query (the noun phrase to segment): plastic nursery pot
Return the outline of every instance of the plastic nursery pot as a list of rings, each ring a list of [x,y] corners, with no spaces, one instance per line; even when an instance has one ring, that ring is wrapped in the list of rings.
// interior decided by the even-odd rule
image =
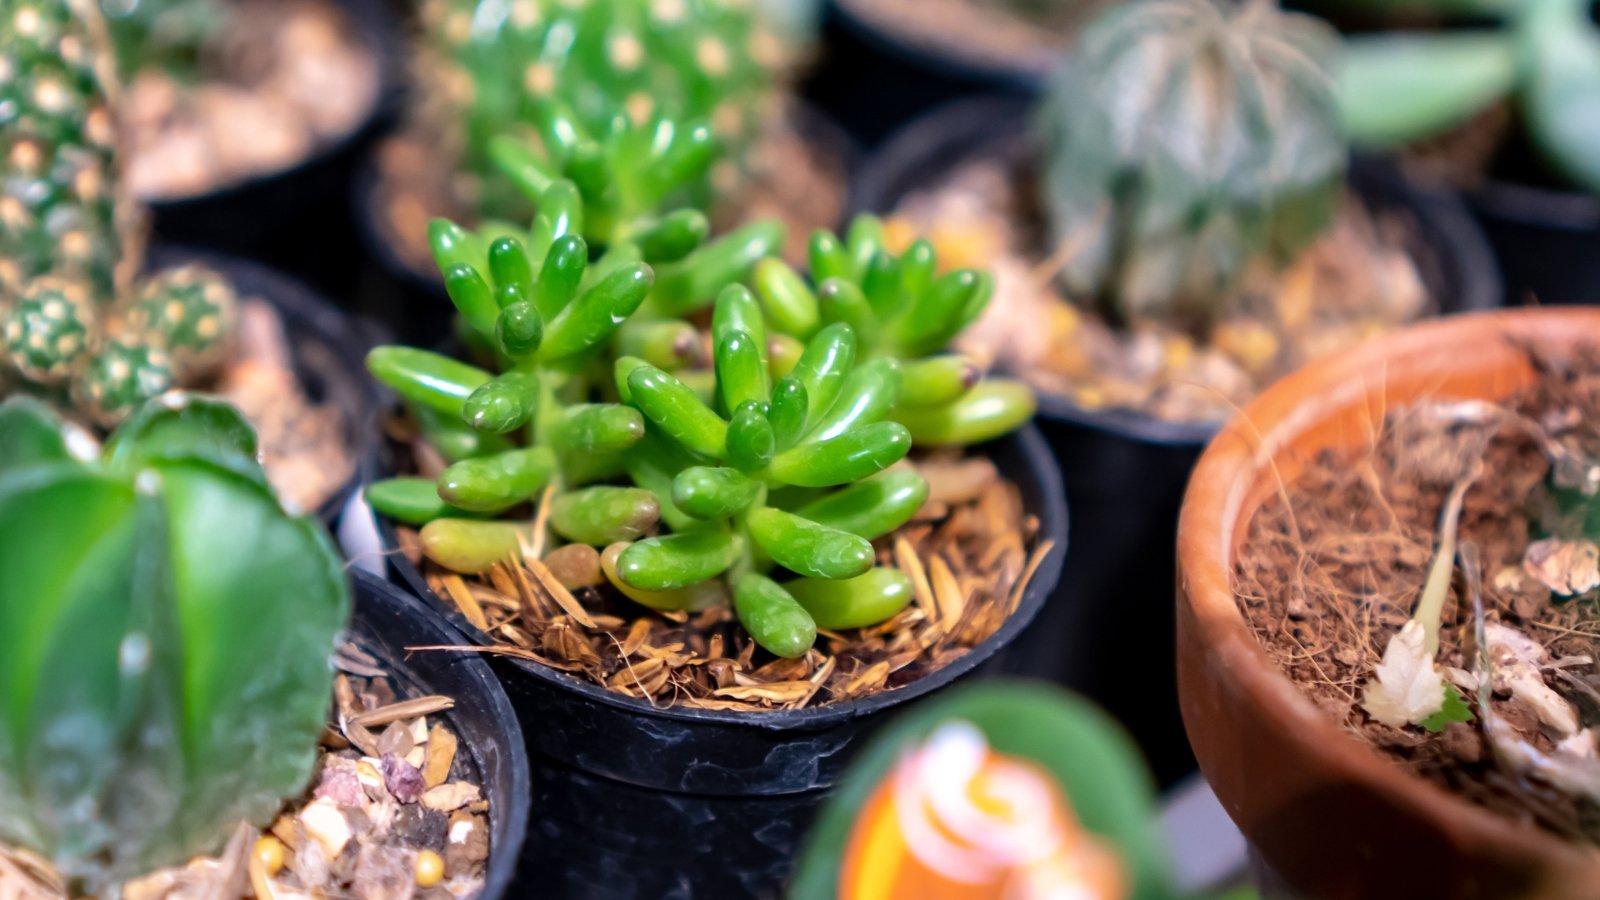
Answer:
[[[376,470],[380,443],[377,425],[377,411],[381,402],[377,385],[367,373],[362,362],[371,343],[354,320],[300,282],[265,267],[230,256],[187,248],[159,247],[152,253],[148,266],[151,270],[200,261],[225,275],[241,299],[259,298],[270,304],[282,322],[299,386],[312,403],[333,405],[342,420],[346,451],[353,465],[350,477],[317,507],[316,513],[325,524],[333,525],[368,473]]]
[[[1030,53],[1013,56],[997,54],[979,55],[961,43],[921,37],[898,16],[875,8],[877,0],[828,0],[824,16],[825,65],[819,66],[806,83],[805,94],[830,112],[866,145],[875,146],[912,118],[965,94],[1003,92],[1031,96],[1039,91],[1059,61],[1063,48],[1040,46]]]
[[[451,335],[454,310],[444,289],[442,277],[431,261],[421,266],[398,250],[399,237],[383,211],[390,189],[379,161],[385,144],[377,141],[356,169],[349,195],[350,214],[365,252],[375,264],[369,266],[356,293],[358,310],[384,325],[399,341],[426,346],[437,345],[443,336]],[[861,152],[853,138],[819,107],[792,97],[787,105],[790,126],[807,144],[838,162],[841,173],[841,212],[847,211],[853,192]],[[828,225],[840,229],[847,220],[841,215],[840,221]],[[445,214],[430,209],[428,215]]]
[[[349,262],[361,253],[343,195],[367,147],[390,126],[399,107],[403,62],[399,19],[385,0],[328,0],[345,14],[355,35],[378,62],[378,84],[373,104],[361,121],[338,139],[320,145],[289,167],[226,184],[204,194],[149,201],[155,231],[163,242],[216,249],[261,259],[327,289],[335,296],[345,296],[355,285],[356,272]]]
[[[1466,199],[1492,245],[1505,279],[1507,304],[1589,304],[1600,302],[1600,196],[1492,180],[1467,192]]]
[[[1499,311],[1423,323],[1313,363],[1264,391],[1224,428],[1199,461],[1183,502],[1178,545],[1180,576],[1177,606],[1179,686],[1184,718],[1197,758],[1220,801],[1262,857],[1294,888],[1313,897],[1591,897],[1600,881],[1600,854],[1571,845],[1530,825],[1502,818],[1409,772],[1343,730],[1280,672],[1245,624],[1231,587],[1231,574],[1254,511],[1323,449],[1365,446],[1386,411],[1427,398],[1500,400],[1537,379],[1521,347],[1574,352],[1600,335],[1600,308]]]
[[[523,725],[535,774],[534,812],[523,871],[536,874],[542,896],[582,898],[705,898],[777,896],[807,828],[862,739],[913,702],[966,677],[996,670],[998,658],[1029,625],[1052,593],[1065,551],[1067,515],[1059,473],[1038,430],[1030,427],[979,449],[1019,486],[1027,512],[1040,519],[1039,539],[1055,541],[1055,547],[1036,571],[1013,615],[986,641],[943,668],[907,686],[861,699],[814,708],[756,714],[653,706],[533,662],[500,658],[492,660]],[[379,528],[396,575],[476,642],[487,641],[447,601],[438,597],[398,551],[392,524],[380,519]]]
[[[1055,680],[1089,696],[1121,720],[1139,742],[1163,788],[1193,770],[1173,690],[1171,589],[1175,576],[1172,547],[1183,488],[1196,458],[1220,422],[1174,423],[1129,410],[1086,411],[1059,397],[1044,395],[1038,421],[1062,467],[1072,513],[1071,546],[1056,603],[1050,604],[1007,662],[1020,673]],[[956,102],[912,124],[876,155],[863,171],[858,196],[861,211],[891,212],[912,192],[931,186],[960,165],[988,156],[1017,167],[1029,166],[1037,155],[1027,132],[1033,115],[1024,100],[989,97]],[[1447,312],[1495,307],[1502,296],[1498,274],[1483,236],[1453,194],[1403,178],[1397,169],[1377,160],[1361,159],[1350,169],[1350,185],[1371,208],[1407,211],[1429,255],[1418,262],[1425,283]]]
[[[452,698],[456,705],[443,715],[471,761],[489,805],[490,848],[480,900],[519,895],[510,891],[524,839],[530,800],[530,776],[522,732],[505,694],[488,665],[472,653],[408,650],[413,647],[461,645],[461,636],[415,599],[393,585],[363,572],[352,571],[356,614],[350,631],[357,644],[380,659],[381,667],[415,695],[444,695]]]

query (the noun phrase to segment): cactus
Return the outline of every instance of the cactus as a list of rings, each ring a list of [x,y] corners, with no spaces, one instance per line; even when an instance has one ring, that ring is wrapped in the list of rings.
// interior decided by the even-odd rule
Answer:
[[[490,143],[504,135],[537,145],[558,171],[573,151],[587,154],[595,141],[604,142],[620,122],[648,141],[662,121],[683,123],[686,129],[705,125],[738,154],[759,130],[783,50],[743,0],[612,0],[606,3],[547,0],[425,0],[420,12],[426,37],[421,84],[432,86],[422,99],[421,118],[429,134],[461,134],[465,146],[452,149],[459,158],[469,198],[485,216],[504,216],[521,209],[495,182]],[[703,176],[684,194],[702,205],[710,200]],[[549,124],[567,120],[576,126],[573,134],[552,132]]]
[[[1306,246],[1329,224],[1340,193],[1346,156],[1332,86],[1336,34],[1312,18],[1278,11],[1269,0],[1250,0],[1237,6],[1208,0],[1139,0],[1107,10],[1086,28],[1048,92],[1040,119],[1046,146],[1042,193],[1052,239],[1059,243],[1064,285],[1077,296],[1092,299],[1115,321],[1159,316],[1202,331],[1235,299],[1242,272],[1254,264],[1283,264]]]
[[[71,387],[53,394],[75,403],[82,418],[107,427],[175,384],[192,384],[218,364],[233,324],[234,292],[219,276],[195,265],[136,281],[144,243],[142,215],[127,196],[118,176],[111,98],[116,90],[100,16],[92,0],[0,0],[0,39],[7,49],[0,65],[0,269],[0,369],[10,369],[35,388]]]
[[[0,661],[0,691],[7,699],[0,721],[0,840],[41,853],[81,888],[101,893],[123,879],[218,849],[240,819],[264,824],[310,777],[332,690],[330,656],[351,607],[338,556],[315,522],[285,514],[255,460],[255,435],[236,410],[222,402],[174,394],[140,409],[101,448],[36,400],[16,397],[0,405],[0,626],[16,650]]]
[[[981,367],[972,359],[945,351],[955,336],[982,314],[994,290],[990,273],[967,268],[939,275],[937,254],[928,240],[916,240],[898,258],[885,247],[882,223],[872,216],[857,216],[844,239],[823,230],[813,235],[809,249],[811,273],[818,283],[815,291],[781,259],[763,258],[754,271],[755,293],[774,331],[791,339],[790,348],[835,322],[851,325],[862,357],[888,357],[902,361],[902,388],[890,418],[907,426],[918,445],[967,444],[993,439],[1013,430],[1032,417],[1037,403],[1029,387],[1009,379],[983,379]]]
[[[863,627],[889,619],[912,598],[910,582],[897,570],[875,568],[871,541],[905,524],[927,497],[928,487],[916,472],[890,468],[911,450],[912,432],[891,417],[904,413],[900,351],[933,352],[987,300],[987,276],[968,272],[933,280],[930,255],[923,285],[914,273],[889,287],[882,270],[899,263],[881,249],[873,220],[862,220],[850,248],[877,264],[866,276],[849,267],[827,281],[806,326],[767,335],[780,316],[739,281],[768,264],[783,235],[769,224],[749,226],[708,245],[674,241],[673,261],[653,270],[636,244],[613,245],[591,268],[573,216],[562,215],[529,246],[436,222],[433,243],[450,297],[474,338],[507,364],[498,374],[441,355],[400,347],[376,348],[367,359],[372,373],[412,404],[427,439],[452,463],[435,481],[407,477],[373,485],[366,496],[378,512],[417,526],[428,557],[454,571],[480,573],[518,553],[520,525],[484,520],[522,507],[553,485],[549,527],[564,540],[603,547],[602,570],[620,593],[651,608],[681,610],[730,603],[755,642],[781,657],[804,655],[819,629]],[[930,372],[915,386],[937,434],[955,440],[994,436],[996,423],[1020,424],[1033,405],[1002,397],[1003,414],[979,419],[952,413],[972,391],[972,378],[958,365],[952,388]],[[696,331],[675,316],[701,310],[711,301],[711,369],[695,367]],[[836,314],[833,285],[861,292],[860,278],[881,307],[862,316]],[[811,290],[786,268],[786,288],[809,298]],[[786,341],[798,351],[778,361],[768,349]],[[556,181],[546,193],[574,198],[572,185]],[[770,574],[778,568],[798,577],[781,583]]]

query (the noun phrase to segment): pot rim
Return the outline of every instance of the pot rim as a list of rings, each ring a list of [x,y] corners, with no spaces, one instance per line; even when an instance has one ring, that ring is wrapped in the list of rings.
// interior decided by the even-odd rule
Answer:
[[[1424,778],[1411,775],[1375,747],[1350,736],[1279,670],[1251,631],[1237,605],[1231,581],[1235,537],[1245,499],[1260,468],[1271,464],[1271,453],[1295,435],[1325,418],[1303,401],[1310,396],[1341,405],[1383,396],[1382,381],[1371,378],[1396,357],[1445,352],[1472,359],[1471,348],[1510,338],[1537,339],[1542,335],[1600,333],[1600,307],[1498,309],[1426,321],[1314,362],[1272,385],[1235,416],[1203,453],[1190,480],[1179,519],[1177,601],[1180,657],[1196,653],[1209,680],[1205,685],[1178,679],[1186,727],[1194,736],[1198,705],[1256,707],[1300,758],[1297,766],[1376,787],[1373,793],[1390,796],[1459,845],[1498,846],[1501,854],[1547,861],[1565,871],[1600,876],[1600,855],[1484,809]],[[1223,784],[1217,795],[1236,822],[1244,803]],[[1203,772],[1208,768],[1206,747],[1194,744]]]
[[[1030,129],[1037,99],[1003,94],[983,94],[948,101],[919,116],[896,132],[873,154],[861,171],[850,212],[886,214],[909,192],[908,174],[919,183]],[[1404,193],[1402,206],[1431,225],[1425,232],[1438,232],[1439,241],[1422,236],[1439,258],[1447,282],[1457,290],[1436,302],[1453,301],[1455,310],[1477,310],[1498,307],[1503,293],[1500,275],[1488,242],[1457,195],[1442,184],[1410,177],[1386,158],[1352,153],[1347,179],[1353,191],[1396,188]],[[1140,443],[1200,449],[1222,428],[1221,421],[1168,421],[1138,410],[1122,408],[1087,409],[1060,395],[1036,390],[1041,416],[1047,420],[1115,434]],[[1011,133],[997,131],[997,122]]]
[[[908,685],[862,698],[822,706],[754,713],[729,710],[711,710],[653,706],[649,700],[633,698],[529,660],[506,656],[503,661],[540,681],[620,711],[668,719],[778,731],[822,729],[860,716],[872,715],[930,693],[961,678],[1010,644],[1031,622],[1056,590],[1067,549],[1067,510],[1060,470],[1041,432],[1032,422],[996,442],[1013,441],[1038,480],[1037,508],[1029,511],[1039,519],[1038,539],[1055,542],[1032,576],[1016,609],[995,633],[954,661]],[[422,596],[424,603],[456,625],[471,644],[488,648],[478,633],[426,585],[418,570],[397,554],[385,552],[393,568],[409,588]],[[386,552],[398,545],[392,521],[373,513]]]
[[[1467,201],[1479,214],[1519,225],[1541,227],[1580,233],[1600,230],[1600,197],[1579,190],[1542,187],[1496,178],[1490,178],[1463,192]]]

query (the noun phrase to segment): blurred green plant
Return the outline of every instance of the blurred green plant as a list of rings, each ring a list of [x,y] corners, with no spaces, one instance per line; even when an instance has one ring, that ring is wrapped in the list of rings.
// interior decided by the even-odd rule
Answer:
[[[1449,132],[1495,104],[1513,101],[1530,138],[1548,163],[1574,184],[1588,192],[1600,192],[1600,27],[1592,20],[1589,0],[1531,0],[1506,9],[1500,28],[1422,33],[1391,33],[1349,38],[1338,80],[1339,104],[1345,126],[1354,143],[1368,148],[1391,149]]]
[[[230,285],[217,274],[195,265],[138,279],[145,241],[144,214],[127,194],[119,178],[114,112],[109,102],[116,90],[98,11],[90,0],[0,0],[0,40],[12,76],[0,82],[0,357],[0,368],[14,375],[22,388],[108,428],[173,385],[192,383],[218,364],[232,327],[236,297]]]
[[[120,77],[125,81],[130,80],[140,71],[149,67],[159,68],[181,81],[198,81],[201,58],[205,45],[216,36],[227,17],[229,0],[97,0],[107,24]]]
[[[1257,263],[1280,264],[1292,259],[1329,225],[1341,193],[1346,156],[1332,83],[1338,36],[1314,18],[1278,11],[1270,0],[1234,4],[1202,0],[1137,0],[1107,10],[1087,26],[1048,90],[1039,119],[1045,145],[1043,199],[1051,236],[1057,243],[1061,277],[1072,295],[1094,301],[1112,321],[1159,316],[1202,331],[1234,301],[1243,272]]]
[[[90,436],[33,399],[17,397],[0,404],[0,599],[0,628],[10,645],[0,667],[0,841],[35,850],[91,894],[115,890],[115,882],[218,849],[241,819],[263,825],[309,778],[331,697],[331,654],[351,608],[339,556],[315,521],[285,514],[256,461],[256,436],[237,410],[219,401],[174,394],[141,408],[99,448]]]

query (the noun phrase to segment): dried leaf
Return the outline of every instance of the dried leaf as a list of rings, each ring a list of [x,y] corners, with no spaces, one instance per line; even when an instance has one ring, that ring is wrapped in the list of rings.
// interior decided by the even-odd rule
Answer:
[[[1525,572],[1555,593],[1564,596],[1579,596],[1600,587],[1600,546],[1586,539],[1572,540],[1550,537],[1530,543],[1526,548],[1523,564]]]
[[[379,727],[403,720],[450,710],[455,707],[455,701],[450,697],[439,695],[430,695],[395,703],[353,716],[350,721],[355,724],[369,728]]]

